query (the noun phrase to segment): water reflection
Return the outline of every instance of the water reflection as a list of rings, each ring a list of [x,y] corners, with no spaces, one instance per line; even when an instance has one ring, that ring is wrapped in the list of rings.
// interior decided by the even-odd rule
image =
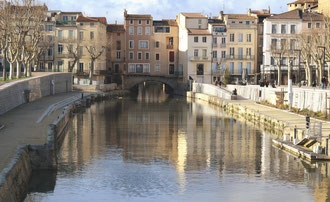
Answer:
[[[257,130],[253,127],[233,119],[224,113],[198,103],[187,103],[184,99],[174,98],[164,103],[142,103],[127,99],[105,102],[93,105],[85,113],[77,115],[72,121],[59,155],[59,166],[55,189],[47,193],[39,193],[37,188],[27,197],[26,201],[107,201],[111,200],[118,201],[249,201],[324,201],[328,199],[329,188],[329,177],[328,164],[320,163],[311,165],[296,158],[284,152],[272,147],[270,136]]]
[[[166,91],[166,88],[170,88],[164,84],[157,82],[152,82],[148,81],[150,82],[145,82],[138,85],[138,92],[137,99],[139,102],[152,103],[160,103],[164,102],[168,99],[169,95]]]

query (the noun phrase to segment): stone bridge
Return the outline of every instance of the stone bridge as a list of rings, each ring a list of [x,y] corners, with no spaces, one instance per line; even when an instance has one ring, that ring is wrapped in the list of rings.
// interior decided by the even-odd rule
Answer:
[[[186,89],[186,85],[181,82],[178,82],[178,78],[180,77],[170,76],[161,76],[153,75],[133,74],[129,74],[124,76],[123,84],[125,89],[130,89],[139,84],[145,82],[150,81],[154,81],[162,83],[167,85],[173,89],[174,91],[180,93],[177,91],[185,91]]]

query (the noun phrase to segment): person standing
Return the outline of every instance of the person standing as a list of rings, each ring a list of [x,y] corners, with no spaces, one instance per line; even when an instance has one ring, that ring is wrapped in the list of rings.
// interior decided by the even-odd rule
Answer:
[[[324,75],[322,79],[321,80],[322,85],[321,83],[322,90],[323,89],[327,88],[326,87],[326,79]]]

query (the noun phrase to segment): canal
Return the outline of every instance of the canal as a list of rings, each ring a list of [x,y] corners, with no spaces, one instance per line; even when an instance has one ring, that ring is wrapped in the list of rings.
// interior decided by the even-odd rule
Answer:
[[[141,93],[135,98],[126,98],[100,102],[93,105],[82,113],[77,114],[71,121],[59,153],[59,163],[57,172],[34,172],[29,187],[29,193],[24,201],[161,201],[309,201],[324,201],[329,199],[329,182],[327,164],[310,164],[302,161],[284,152],[272,147],[271,136],[245,123],[234,119],[224,112],[214,109],[210,106],[201,103],[188,101],[182,97],[169,97],[161,93],[161,90],[150,89]]]

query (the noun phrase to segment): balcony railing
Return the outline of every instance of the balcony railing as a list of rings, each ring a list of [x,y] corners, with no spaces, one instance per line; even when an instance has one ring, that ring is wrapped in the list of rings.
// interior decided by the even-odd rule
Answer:
[[[228,55],[225,57],[229,60],[254,60],[255,56],[254,58],[254,55],[249,56],[248,54],[248,56],[244,55]]]
[[[56,21],[56,25],[59,26],[71,26],[76,25],[76,21]]]
[[[191,56],[190,59],[190,61],[211,61],[211,57],[207,56]]]
[[[173,49],[175,47],[172,45],[167,45],[167,49]]]

